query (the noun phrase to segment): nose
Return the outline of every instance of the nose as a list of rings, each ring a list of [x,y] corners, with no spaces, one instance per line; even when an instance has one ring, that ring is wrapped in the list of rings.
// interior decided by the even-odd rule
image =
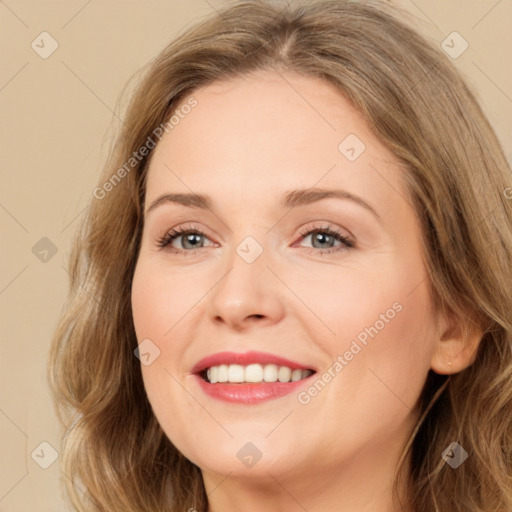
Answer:
[[[236,253],[229,261],[229,266],[220,279],[210,292],[209,314],[212,321],[218,324],[223,324],[237,331],[245,330],[254,325],[270,325],[278,322],[283,318],[285,309],[285,287],[276,275],[275,269],[269,269],[265,251],[254,261],[250,264]]]

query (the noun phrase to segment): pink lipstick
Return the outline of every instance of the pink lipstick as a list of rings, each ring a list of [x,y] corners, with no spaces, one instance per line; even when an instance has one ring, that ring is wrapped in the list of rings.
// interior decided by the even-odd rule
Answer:
[[[193,367],[192,372],[196,377],[198,384],[205,394],[213,398],[233,403],[253,404],[283,396],[292,392],[303,384],[317,371],[301,363],[269,353],[250,351],[245,353],[225,352],[216,353],[201,360]]]

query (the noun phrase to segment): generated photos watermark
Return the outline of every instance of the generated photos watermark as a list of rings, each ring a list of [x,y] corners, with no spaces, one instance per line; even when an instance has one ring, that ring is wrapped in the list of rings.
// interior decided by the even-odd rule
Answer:
[[[100,187],[96,187],[93,191],[93,195],[96,199],[101,200],[105,198],[108,192],[112,191],[121,181],[125,177],[143,160],[143,158],[149,154],[150,150],[154,149],[165,133],[169,133],[173,129],[185,118],[198,103],[194,97],[190,97],[185,104],[181,106],[171,118],[165,123],[161,123],[147,138],[145,142],[138,150],[133,152],[132,156],[106,181]],[[158,141],[154,140],[156,137]]]
[[[303,405],[309,404],[313,398],[317,396],[326,386],[330,382],[344,369],[355,356],[361,352],[364,347],[368,345],[368,338],[374,339],[395,317],[398,313],[402,311],[403,307],[399,302],[395,302],[389,309],[379,315],[379,319],[375,321],[373,325],[362,330],[352,341],[349,350],[345,351],[343,355],[338,355],[336,359],[328,369],[321,375],[316,380],[308,389],[300,392],[297,397],[298,401]]]

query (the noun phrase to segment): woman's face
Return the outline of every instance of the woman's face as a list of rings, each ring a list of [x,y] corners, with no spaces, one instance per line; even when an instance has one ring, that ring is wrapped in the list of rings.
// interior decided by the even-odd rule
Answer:
[[[376,465],[391,469],[417,418],[413,411],[429,370],[436,337],[435,320],[428,290],[428,279],[420,251],[420,229],[400,176],[405,169],[368,129],[361,115],[333,87],[319,79],[264,71],[210,85],[192,93],[198,105],[186,110],[156,147],[149,169],[145,201],[145,224],[132,289],[133,318],[142,357],[141,368],[147,394],[157,419],[172,443],[207,475],[250,477],[280,476],[282,483],[303,473],[320,478],[349,467],[355,476]],[[173,229],[183,230],[171,239],[165,236]],[[169,245],[159,247],[161,238]]]

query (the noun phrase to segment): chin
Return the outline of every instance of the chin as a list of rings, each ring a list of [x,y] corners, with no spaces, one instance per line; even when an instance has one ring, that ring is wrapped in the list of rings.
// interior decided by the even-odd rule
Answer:
[[[252,435],[248,430],[243,438],[238,436],[213,443],[209,441],[201,441],[199,436],[196,446],[184,446],[179,448],[186,457],[203,471],[225,475],[232,473],[238,477],[263,478],[269,478],[269,473],[273,475],[291,473],[297,464],[297,445],[287,446],[277,446],[275,440],[267,439],[260,435]]]

